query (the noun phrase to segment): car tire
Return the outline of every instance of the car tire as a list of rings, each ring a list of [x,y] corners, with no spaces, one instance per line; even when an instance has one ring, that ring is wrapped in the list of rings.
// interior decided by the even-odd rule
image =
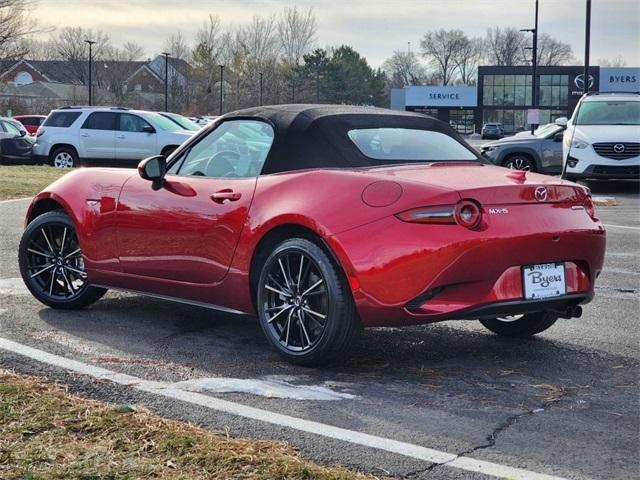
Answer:
[[[520,338],[528,337],[542,332],[551,327],[557,321],[558,316],[549,312],[538,312],[534,313],[488,319],[480,319],[481,324],[487,329],[500,336]]]
[[[84,263],[73,222],[64,212],[57,210],[41,214],[27,226],[20,241],[18,258],[21,275],[25,284],[34,297],[47,306],[58,309],[77,309],[90,305],[99,299],[106,293],[106,289],[90,285],[84,272]]]
[[[51,153],[50,158],[50,163],[53,167],[58,168],[74,168],[79,166],[79,162],[77,154],[73,148],[67,147],[58,147]]]
[[[506,158],[503,163],[503,166],[507,168],[526,171],[535,172],[537,171],[535,163],[532,159],[525,155],[515,154],[517,155],[512,155]]]
[[[264,261],[256,287],[256,307],[261,328],[270,343],[288,362],[306,366],[319,366],[339,360],[355,345],[361,329],[348,284],[342,272],[322,248],[306,238],[293,238],[279,243]]]

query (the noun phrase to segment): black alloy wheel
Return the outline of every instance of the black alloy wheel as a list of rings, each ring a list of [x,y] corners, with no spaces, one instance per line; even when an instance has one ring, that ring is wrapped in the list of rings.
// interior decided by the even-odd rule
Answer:
[[[257,308],[261,326],[270,343],[290,362],[309,366],[327,363],[344,355],[356,340],[360,327],[349,289],[341,273],[328,256],[318,245],[306,239],[296,238],[280,243],[264,262],[257,288]]]
[[[22,237],[19,248],[19,262],[22,278],[30,292],[41,302],[53,308],[70,309],[81,308],[94,302],[106,293],[106,289],[92,286],[88,283],[81,250],[72,221],[66,214],[60,211],[52,211],[39,216],[28,225]]]
[[[483,326],[494,333],[501,336],[508,337],[516,337],[520,338],[532,336],[548,329],[557,321],[558,316],[550,312],[535,312],[537,313],[524,314],[501,317],[490,319],[481,319],[480,321]]]

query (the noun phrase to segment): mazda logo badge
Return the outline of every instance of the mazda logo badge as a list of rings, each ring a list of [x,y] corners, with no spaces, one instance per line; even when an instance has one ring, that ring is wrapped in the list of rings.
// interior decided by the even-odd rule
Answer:
[[[625,147],[624,144],[615,144],[613,147],[614,152],[617,153],[622,153],[625,151]]]
[[[546,201],[548,197],[548,193],[547,188],[543,186],[540,186],[535,188],[534,195],[536,200],[541,202]]]
[[[584,75],[582,74],[578,74],[574,79],[574,84],[577,89],[582,90],[584,89]],[[588,88],[592,88],[594,84],[594,78],[590,73],[588,77],[589,83]]]

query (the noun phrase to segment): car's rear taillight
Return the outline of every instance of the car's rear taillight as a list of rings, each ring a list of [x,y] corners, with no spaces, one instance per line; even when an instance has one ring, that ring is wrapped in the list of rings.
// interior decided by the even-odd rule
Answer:
[[[590,217],[594,220],[598,220],[598,217],[596,216],[595,207],[591,196],[586,196],[584,201],[583,204],[586,211]]]
[[[457,223],[460,225],[470,229],[473,229],[479,226],[482,220],[482,211],[479,205],[472,201],[464,200],[457,204],[454,214]]]
[[[457,224],[469,229],[475,229],[481,224],[482,218],[482,210],[478,204],[469,200],[464,200],[455,205],[446,205],[440,206],[422,207],[405,211],[396,215],[400,220],[411,223],[434,224]]]
[[[38,137],[42,136],[45,132],[45,130],[41,127],[39,127],[36,132],[35,136]]]

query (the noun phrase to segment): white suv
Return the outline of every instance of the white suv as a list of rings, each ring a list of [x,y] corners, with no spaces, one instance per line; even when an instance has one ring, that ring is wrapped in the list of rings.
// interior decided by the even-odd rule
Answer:
[[[563,150],[563,159],[566,176],[570,180],[587,179],[640,179],[640,93],[604,93],[592,92],[583,96],[578,103],[564,133]]]
[[[116,163],[124,165],[135,165],[143,158],[160,154],[167,156],[191,136],[193,132],[186,131],[170,120],[156,113],[116,107],[65,107],[51,111],[36,133],[36,143],[33,150],[34,159],[40,162],[46,162],[58,168],[69,168],[88,163]]]

